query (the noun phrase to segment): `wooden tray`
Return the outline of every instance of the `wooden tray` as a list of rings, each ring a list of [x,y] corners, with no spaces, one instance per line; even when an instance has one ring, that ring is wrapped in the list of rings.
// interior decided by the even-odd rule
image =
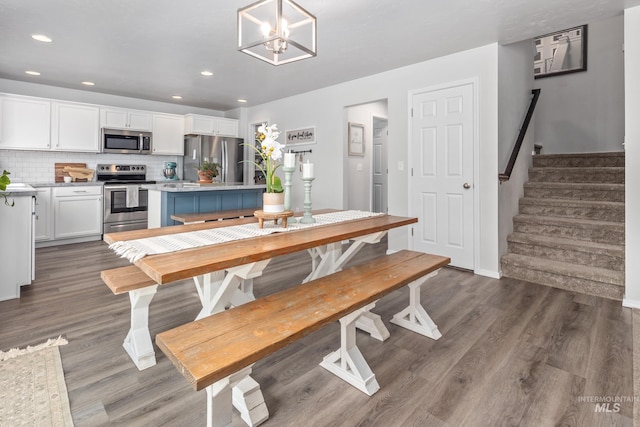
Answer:
[[[64,176],[71,176],[66,172],[64,171],[64,167],[70,166],[71,167],[75,167],[86,168],[86,163],[55,163],[55,182],[58,183],[64,182]],[[88,179],[77,179],[76,182],[88,182]]]

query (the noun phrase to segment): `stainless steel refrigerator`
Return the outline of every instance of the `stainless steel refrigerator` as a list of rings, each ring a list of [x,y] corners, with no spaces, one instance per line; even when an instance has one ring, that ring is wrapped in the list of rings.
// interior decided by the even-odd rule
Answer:
[[[245,163],[243,162],[245,149],[242,138],[201,135],[185,135],[185,147],[183,165],[183,179],[189,181],[198,181],[197,168],[204,160],[221,164],[220,173],[217,178],[219,181],[227,183],[244,183],[244,175]]]

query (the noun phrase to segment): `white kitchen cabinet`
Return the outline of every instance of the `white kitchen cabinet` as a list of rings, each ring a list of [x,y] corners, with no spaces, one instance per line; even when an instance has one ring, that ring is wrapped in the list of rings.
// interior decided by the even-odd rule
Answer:
[[[155,113],[153,116],[152,141],[152,154],[163,155],[183,155],[184,151],[184,116],[171,114],[161,114]]]
[[[54,150],[80,152],[89,152],[96,153],[100,152],[100,145],[99,108],[94,105],[76,103],[58,102],[52,102],[52,109],[51,143]]]
[[[53,188],[54,214],[54,239],[64,239],[94,236],[98,236],[102,235],[103,215],[102,186],[72,186],[68,187],[63,187]]]
[[[192,114],[187,114],[185,117],[185,134],[197,134],[216,135],[237,137],[239,128],[239,120],[208,116]]]
[[[48,241],[53,239],[53,208],[51,202],[51,188],[49,187],[34,188],[37,192],[35,204],[35,242]]]
[[[51,117],[51,101],[44,99],[27,97],[0,95],[0,148],[5,149],[32,150],[50,150]]]
[[[34,272],[33,219],[34,196],[30,195],[23,195],[16,192],[9,197],[14,202],[13,206],[5,205],[4,199],[0,199],[0,236],[2,236],[2,243],[0,247],[0,258],[2,262],[2,277],[0,281],[0,301],[20,297],[20,286],[31,284]],[[13,191],[7,187],[8,192]]]
[[[152,131],[152,113],[144,111],[114,108],[100,108],[100,125],[102,128],[119,129],[126,129],[144,131]]]

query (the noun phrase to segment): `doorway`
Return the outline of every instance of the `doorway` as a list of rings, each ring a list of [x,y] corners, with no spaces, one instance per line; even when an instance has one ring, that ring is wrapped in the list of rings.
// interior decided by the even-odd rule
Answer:
[[[388,170],[387,157],[388,119],[374,116],[372,120],[372,212],[388,213],[387,182]]]
[[[411,142],[411,153],[412,165],[410,181],[411,193],[411,215],[420,219],[412,237],[412,245],[415,250],[451,257],[451,266],[474,270],[475,229],[474,222],[475,197],[474,178],[476,135],[475,128],[475,87],[473,82],[461,82],[413,93],[412,97]]]
[[[345,133],[344,138],[345,167],[344,182],[344,205],[347,209],[367,211],[374,211],[386,212],[387,206],[387,146],[388,142],[387,129],[388,125],[387,114],[387,99],[345,107],[344,122]],[[354,125],[362,130],[362,149],[356,150],[349,150],[348,137],[349,124]]]

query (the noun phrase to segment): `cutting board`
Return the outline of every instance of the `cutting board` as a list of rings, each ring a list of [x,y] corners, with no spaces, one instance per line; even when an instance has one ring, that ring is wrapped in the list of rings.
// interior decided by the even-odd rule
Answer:
[[[55,163],[55,182],[58,183],[64,182],[63,176],[71,176],[66,172],[64,171],[64,167],[77,167],[86,168],[86,163]],[[87,182],[87,179],[77,179],[76,182]]]

